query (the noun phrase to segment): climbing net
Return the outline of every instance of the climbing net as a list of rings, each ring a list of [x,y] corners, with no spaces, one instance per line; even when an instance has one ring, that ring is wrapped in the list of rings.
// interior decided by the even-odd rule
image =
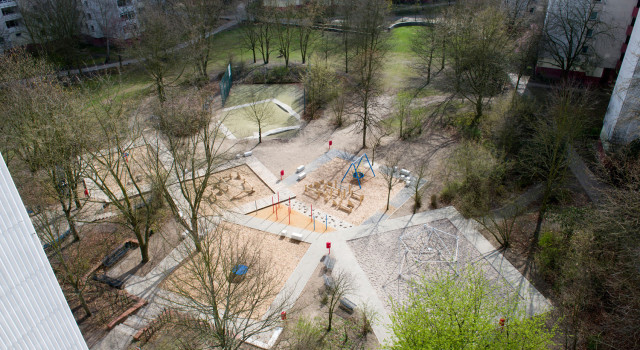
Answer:
[[[458,236],[435,228],[425,224],[421,230],[415,230],[403,233],[399,239],[402,250],[398,271],[398,278],[409,279],[414,278],[419,271],[424,269],[424,264],[435,263],[445,263],[450,266],[458,260]]]

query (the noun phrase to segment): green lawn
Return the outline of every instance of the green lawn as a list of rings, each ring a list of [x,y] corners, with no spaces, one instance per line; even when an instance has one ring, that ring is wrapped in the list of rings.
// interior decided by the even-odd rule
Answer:
[[[251,136],[258,132],[258,127],[251,117],[251,110],[249,107],[245,107],[225,112],[223,123],[236,138],[243,138]],[[272,102],[265,102],[269,106],[267,112],[269,116],[262,126],[262,133],[281,127],[294,126],[298,125],[299,121],[294,117],[280,108]]]
[[[266,99],[275,98],[288,105],[295,111],[302,115],[304,106],[303,103],[303,93],[302,89],[299,85],[291,84],[273,84],[269,85],[261,84],[246,84],[242,85],[233,85],[231,89],[229,97],[225,105],[226,108]]]

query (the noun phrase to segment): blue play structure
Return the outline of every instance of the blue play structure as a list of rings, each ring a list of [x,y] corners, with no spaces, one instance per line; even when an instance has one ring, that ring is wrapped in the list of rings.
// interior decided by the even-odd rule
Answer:
[[[361,180],[359,179],[363,178],[364,174],[363,173],[358,171],[358,169],[363,159],[366,159],[367,163],[369,166],[372,172],[374,177],[375,177],[375,173],[369,160],[365,152],[357,161],[355,161],[350,165],[342,179],[341,182],[342,183],[347,175],[351,169],[352,167],[353,169],[352,177],[357,180],[360,190],[361,188]]]

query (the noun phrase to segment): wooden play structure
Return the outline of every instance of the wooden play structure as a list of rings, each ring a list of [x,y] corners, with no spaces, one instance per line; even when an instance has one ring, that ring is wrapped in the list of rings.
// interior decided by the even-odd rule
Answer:
[[[216,202],[216,196],[229,195],[231,200],[237,199],[254,194],[255,192],[254,187],[249,184],[246,179],[244,179],[239,171],[233,171],[219,179],[213,185],[213,189],[206,198],[211,204]],[[238,181],[242,181],[238,186]]]
[[[310,185],[305,185],[304,194],[316,200],[322,197],[325,203],[331,201],[333,207],[335,207],[339,210],[341,210],[350,214],[355,208],[361,205],[365,197],[363,194],[358,193],[359,189],[355,189],[350,183],[348,189],[342,189],[338,186],[337,181],[328,181],[320,180],[322,181],[317,181]]]

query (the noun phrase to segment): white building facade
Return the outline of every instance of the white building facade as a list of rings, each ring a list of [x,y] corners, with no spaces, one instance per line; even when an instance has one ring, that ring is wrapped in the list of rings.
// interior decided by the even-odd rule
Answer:
[[[608,107],[605,115],[604,122],[600,137],[605,149],[611,150],[616,145],[624,145],[640,138],[640,26],[634,26],[627,48],[627,52],[624,57]]]
[[[21,349],[28,350],[43,349],[78,350],[88,349],[46,256],[42,246],[4,161],[0,154],[0,349]]]

